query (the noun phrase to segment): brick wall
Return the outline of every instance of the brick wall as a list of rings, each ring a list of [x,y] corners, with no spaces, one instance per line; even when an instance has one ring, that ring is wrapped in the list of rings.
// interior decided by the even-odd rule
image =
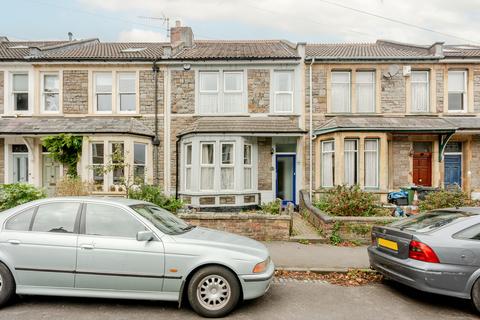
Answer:
[[[405,104],[406,95],[405,86],[405,80],[401,71],[399,71],[396,75],[389,79],[382,76],[381,85],[381,102],[382,112],[387,113],[405,113],[406,109]],[[382,74],[389,69],[387,67],[383,67],[381,70]]]
[[[178,215],[184,220],[193,225],[229,232],[245,236],[261,241],[280,240],[288,240],[290,236],[291,217],[288,215],[275,216],[269,215],[258,215],[252,214],[248,215],[244,214],[219,214],[206,213],[202,214],[184,214]]]
[[[404,140],[392,140],[393,146],[393,157],[392,161],[393,165],[393,188],[396,189],[404,186],[408,184],[409,179],[410,163],[411,159],[409,154],[411,147],[411,142]]]
[[[436,111],[440,113],[443,112],[444,106],[444,76],[443,69],[437,69],[435,75],[436,73]]]
[[[271,153],[272,143],[272,138],[259,138],[258,141],[258,190],[272,190],[272,173],[271,169],[272,165],[272,157]]]
[[[4,72],[2,71],[0,71],[0,114],[3,114],[4,112]]]
[[[474,89],[474,112],[480,112],[480,68],[475,68],[474,71],[473,79],[474,83],[473,85]]]
[[[175,113],[182,114],[193,114],[195,111],[195,74],[193,70],[187,71],[179,70],[175,70],[171,72],[171,111],[174,115]]]
[[[471,179],[471,189],[478,190],[480,190],[480,136],[474,136],[473,141],[472,139],[471,145],[472,159],[470,163]]]
[[[270,71],[263,69],[249,69],[247,73],[248,85],[248,109],[250,113],[268,113],[270,106]]]
[[[155,88],[154,73],[150,70],[142,70],[139,74],[139,89],[140,111],[141,114],[155,114]],[[159,114],[163,113],[164,91],[164,72],[158,72],[157,82],[158,88],[158,94],[157,98],[158,104],[158,112]]]
[[[0,138],[0,184],[1,184],[5,183],[4,176],[5,171],[4,154],[4,139],[2,138]]]
[[[65,70],[63,73],[63,112],[66,114],[88,114],[88,70]]]

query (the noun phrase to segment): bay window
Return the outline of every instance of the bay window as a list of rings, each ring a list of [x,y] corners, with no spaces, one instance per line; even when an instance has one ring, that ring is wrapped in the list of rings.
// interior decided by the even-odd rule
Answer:
[[[244,73],[241,71],[200,71],[198,77],[199,82],[198,101],[198,113],[203,114],[212,114],[212,115],[220,113],[227,114],[233,114],[245,112],[244,94]]]
[[[411,71],[411,112],[429,112],[429,71]]]
[[[322,157],[321,166],[321,183],[322,187],[334,187],[335,165],[335,146],[334,141],[322,141],[321,159]]]
[[[117,103],[119,112],[136,112],[136,72],[122,72],[118,74],[118,98]]]
[[[111,148],[111,161],[113,169],[112,172],[112,181],[115,186],[122,183],[124,179],[125,175],[125,170],[124,163],[125,159],[124,144],[120,142],[114,142],[110,144]]]
[[[12,76],[12,92],[11,92],[13,104],[13,111],[17,111],[24,112],[29,110],[29,80],[28,73],[13,73]]]
[[[200,174],[201,178],[200,189],[203,190],[214,190],[215,168],[215,162],[214,153],[215,145],[212,143],[201,143],[201,170]]]
[[[365,139],[364,144],[364,160],[365,164],[364,181],[365,188],[379,188],[379,139]]]
[[[253,188],[252,183],[252,145],[250,144],[244,144],[244,152],[243,156],[244,162],[244,189],[249,190]]]
[[[273,77],[274,95],[274,111],[281,113],[289,112],[293,112],[293,71],[274,71]]]
[[[184,158],[185,166],[185,190],[191,190],[192,186],[192,144],[188,144],[186,145],[185,146],[185,160]]]
[[[356,74],[356,88],[357,108],[357,112],[362,113],[371,113],[375,112],[375,71],[358,71]]]
[[[467,71],[463,70],[449,70],[448,73],[448,112],[459,112],[466,111],[467,107]]]
[[[331,72],[331,111],[335,113],[346,113],[351,112],[351,73],[343,71]]]
[[[344,142],[344,183],[351,186],[358,184],[358,161],[359,163],[358,154],[358,140],[354,139],[346,139]]]
[[[91,143],[91,165],[93,173],[93,181],[94,185],[101,186],[103,187],[104,183],[104,146],[103,142],[99,143]]]
[[[105,113],[112,112],[112,72],[95,72],[94,75],[94,85],[95,107],[95,111],[99,113]]]
[[[43,73],[41,76],[41,108],[42,112],[49,113],[54,113],[59,112],[59,77],[58,73]]]
[[[147,148],[146,144],[138,143],[134,143],[134,152],[133,167],[133,171],[134,183],[137,184],[141,184],[145,183],[146,173],[146,160],[147,156],[146,152]]]
[[[234,190],[234,143],[221,143],[221,164],[220,168],[221,176],[221,187],[220,185],[221,190]]]

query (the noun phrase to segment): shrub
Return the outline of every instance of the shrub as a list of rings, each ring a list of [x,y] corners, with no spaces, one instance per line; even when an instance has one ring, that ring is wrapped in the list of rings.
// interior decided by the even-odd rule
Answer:
[[[16,183],[12,184],[8,184],[0,185],[0,211],[2,211],[28,202],[46,197],[46,194],[44,190],[25,183]]]
[[[85,196],[91,194],[92,186],[89,184],[84,182],[78,177],[64,176],[63,178],[57,181],[56,190],[55,196]]]
[[[175,213],[179,209],[183,207],[184,205],[183,201],[172,196],[167,196],[163,193],[161,188],[151,185],[140,185],[142,186],[130,188],[128,194],[128,198],[146,201],[157,205],[167,210]]]
[[[313,205],[321,210],[335,216],[369,216],[382,215],[385,211],[378,206],[379,199],[375,194],[363,191],[358,185],[352,186],[339,185],[331,189],[326,190],[319,200],[315,201]]]
[[[274,199],[276,200],[266,203],[262,203],[261,207],[260,205],[262,211],[265,213],[273,215],[279,215],[281,211],[281,207],[282,201],[281,199]]]
[[[67,175],[74,177],[78,176],[77,168],[77,164],[80,158],[81,153],[82,149],[82,137],[69,134],[61,134],[44,138],[42,142],[43,146],[47,149],[53,159],[61,163],[67,167]]]
[[[472,206],[476,206],[479,204],[477,202],[473,201],[469,198],[468,194],[459,190],[455,190],[449,191],[445,190],[441,190],[441,191],[429,193],[425,198],[425,199],[419,202],[419,209],[422,211],[426,211],[436,209],[452,207]]]

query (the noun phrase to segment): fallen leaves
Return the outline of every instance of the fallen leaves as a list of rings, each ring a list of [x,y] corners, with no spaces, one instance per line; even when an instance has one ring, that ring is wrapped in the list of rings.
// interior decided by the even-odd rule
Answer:
[[[360,286],[379,282],[382,280],[382,276],[376,272],[352,269],[345,273],[339,272],[324,273],[320,273],[307,271],[297,271],[277,270],[274,275],[278,278],[287,278],[298,280],[320,280],[328,282],[335,285],[346,286]]]

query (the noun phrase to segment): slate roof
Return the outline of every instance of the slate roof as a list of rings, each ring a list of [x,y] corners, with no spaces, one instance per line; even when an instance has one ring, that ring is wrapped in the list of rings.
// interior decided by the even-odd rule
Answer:
[[[185,48],[172,57],[175,59],[188,60],[230,59],[267,59],[290,58],[300,59],[296,51],[295,45],[283,40],[239,40],[225,41],[227,40],[216,41],[196,40],[193,47]]]
[[[30,54],[30,48],[37,48],[41,49],[64,44],[69,42],[67,41],[0,41],[0,60],[24,60],[24,58]]]
[[[329,120],[314,130],[314,134],[323,134],[331,132],[344,131],[371,131],[394,132],[452,132],[459,128],[457,125],[444,118],[436,117],[425,117],[421,116],[411,117],[382,117],[378,116],[366,117],[338,116]]]
[[[70,118],[66,117],[34,117],[30,118],[0,118],[0,135],[36,134],[40,135],[49,134],[67,133],[84,134],[92,134],[96,133],[115,134],[130,134],[153,137],[154,133],[138,120],[127,118],[97,117],[86,117],[80,118],[74,117]]]
[[[472,57],[480,57],[480,46],[470,45],[445,45],[445,46],[443,51],[446,58],[452,58],[463,57],[467,58]]]
[[[452,117],[445,117],[444,119],[448,121],[455,126],[460,130],[476,130],[480,129],[480,118],[478,117],[466,117],[460,116],[456,117],[450,116]]]
[[[199,118],[190,126],[182,131],[178,135],[179,137],[191,133],[225,133],[254,134],[258,133],[271,134],[302,134],[306,132],[299,127],[297,118],[281,117],[214,117],[202,117],[204,118]]]

